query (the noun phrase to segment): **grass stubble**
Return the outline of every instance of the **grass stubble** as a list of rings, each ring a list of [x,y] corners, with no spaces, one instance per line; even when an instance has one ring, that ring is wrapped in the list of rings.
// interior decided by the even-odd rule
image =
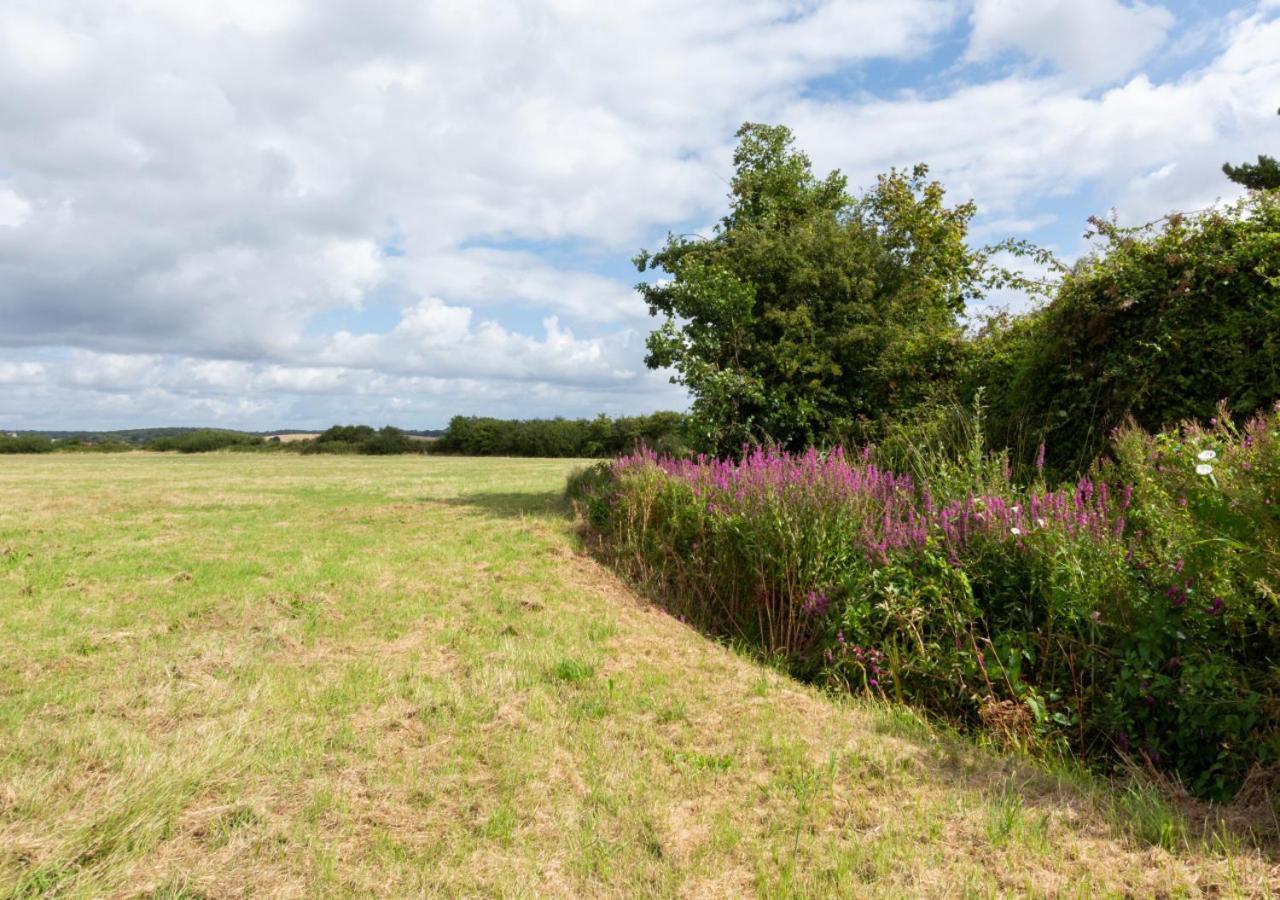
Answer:
[[[704,637],[639,598],[582,552],[558,498],[570,460],[130,455],[109,458],[13,457],[0,464],[0,896],[151,897],[438,895],[531,896],[1270,896],[1280,892],[1274,831],[1185,814],[1154,788],[1116,785],[964,740],[900,707],[825,695]]]

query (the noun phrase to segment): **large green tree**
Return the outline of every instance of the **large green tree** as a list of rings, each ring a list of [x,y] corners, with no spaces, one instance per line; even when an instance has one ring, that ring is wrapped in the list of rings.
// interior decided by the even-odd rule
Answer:
[[[981,293],[986,256],[965,242],[974,204],[946,205],[942,185],[928,179],[925,166],[884,174],[864,196],[852,196],[838,170],[820,179],[786,127],[747,123],[739,130],[729,210],[709,238],[670,234],[659,252],[643,251],[634,259],[639,271],[660,270],[668,277],[638,285],[653,314],[665,320],[647,339],[649,367],[675,369],[673,381],[687,386],[693,397],[691,431],[704,450],[730,453],[745,443],[772,442],[795,448],[845,437],[863,420],[903,410],[923,401],[951,378],[963,339],[960,317],[967,301]]]

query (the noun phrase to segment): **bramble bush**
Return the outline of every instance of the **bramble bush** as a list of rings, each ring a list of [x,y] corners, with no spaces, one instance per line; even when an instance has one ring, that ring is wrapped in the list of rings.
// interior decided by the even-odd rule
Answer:
[[[1013,484],[1007,460],[981,453],[981,436],[936,480],[937,466],[919,466],[913,475],[885,468],[879,451],[789,454],[758,447],[738,461],[672,458],[644,450],[580,474],[569,487],[605,558],[668,605],[671,611],[707,630],[745,640],[784,660],[801,676],[898,698],[1030,744],[1063,747],[1095,761],[1123,756],[1176,776],[1202,797],[1230,796],[1252,768],[1280,760],[1280,494],[1280,411],[1235,426],[1224,413],[1208,429],[1192,425],[1152,436],[1130,423],[1115,435],[1112,458],[1076,482],[1050,487],[1039,474],[1028,484]]]
[[[1041,442],[1048,444],[1050,469],[1065,473],[1085,470],[1106,446],[1112,430],[1129,417],[1154,432],[1188,419],[1207,421],[1222,400],[1238,418],[1252,416],[1280,395],[1280,193],[1259,192],[1235,203],[1196,214],[1173,214],[1153,224],[1129,229],[1096,217],[1090,221],[1101,244],[1067,273],[1046,305],[1025,315],[996,320],[966,345],[959,378],[961,394],[982,387],[990,407],[989,437],[994,446],[1012,447],[1018,459],[1029,459]]]

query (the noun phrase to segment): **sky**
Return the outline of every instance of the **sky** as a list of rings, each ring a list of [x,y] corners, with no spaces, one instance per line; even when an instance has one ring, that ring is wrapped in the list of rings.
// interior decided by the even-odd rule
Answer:
[[[1071,260],[1083,252],[1087,216],[1110,213],[1131,224],[1237,197],[1220,165],[1280,151],[1280,2],[1123,2],[1119,0],[416,0],[94,0],[6,0],[0,7],[0,430],[204,425],[265,430],[350,422],[434,429],[457,413],[520,417],[638,413],[687,406],[684,391],[644,365],[644,339],[655,323],[634,291],[636,251],[659,246],[667,233],[708,233],[725,209],[735,131],[745,121],[788,124],[820,175],[839,167],[860,190],[889,168],[926,162],[955,202],[975,200],[974,242],[1026,237]],[[1027,301],[1009,294],[985,301],[1018,309]]]

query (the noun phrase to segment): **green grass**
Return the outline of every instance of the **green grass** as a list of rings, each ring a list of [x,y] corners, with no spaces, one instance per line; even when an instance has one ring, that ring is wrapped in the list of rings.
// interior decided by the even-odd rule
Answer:
[[[945,734],[903,708],[828,698],[707,639],[643,602],[580,552],[558,496],[572,461],[217,455],[175,458],[136,454],[111,457],[11,457],[0,460],[0,896],[451,895],[727,896],[1262,895],[1277,882],[1274,859],[1257,842],[1217,828],[1202,838],[1158,794],[1133,789],[1115,799],[1089,778],[1053,773]]]

